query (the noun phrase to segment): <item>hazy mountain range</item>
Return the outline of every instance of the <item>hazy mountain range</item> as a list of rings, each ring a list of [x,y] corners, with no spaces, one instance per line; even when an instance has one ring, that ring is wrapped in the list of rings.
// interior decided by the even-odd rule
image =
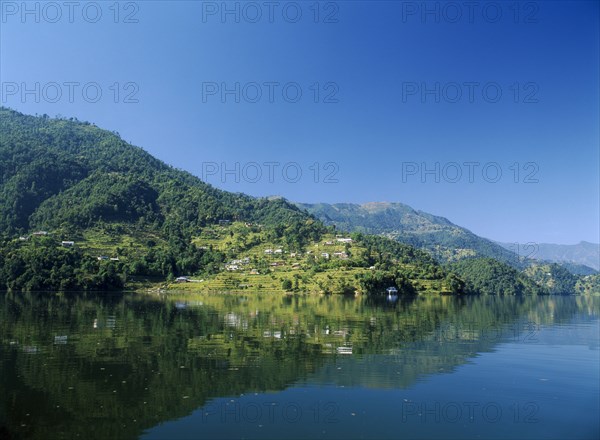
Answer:
[[[600,244],[596,244],[584,241],[573,245],[567,245],[543,243],[520,244],[518,243],[497,243],[505,248],[513,251],[518,248],[521,255],[529,255],[533,258],[561,263],[584,265],[592,268],[596,270],[600,270]]]
[[[373,202],[362,204],[340,203],[336,204],[318,203],[314,204],[298,203],[296,205],[314,215],[328,225],[335,225],[337,229],[383,235],[414,246],[428,250],[437,258],[444,262],[456,261],[466,257],[491,257],[522,269],[529,264],[528,257],[539,260],[562,263],[573,272],[580,274],[592,273],[589,268],[599,270],[599,245],[585,242],[571,246],[547,244],[530,244],[500,243],[478,236],[464,227],[458,226],[445,218],[420,211],[402,203]]]

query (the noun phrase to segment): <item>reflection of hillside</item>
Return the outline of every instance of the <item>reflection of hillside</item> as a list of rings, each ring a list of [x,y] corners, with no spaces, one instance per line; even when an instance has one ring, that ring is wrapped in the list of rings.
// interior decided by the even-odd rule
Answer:
[[[19,296],[9,295],[0,299],[0,425],[8,424],[11,432],[31,438],[46,438],[50,429],[56,437],[115,438],[136,438],[143,430],[168,420],[185,416],[212,398],[243,393],[281,390],[296,382],[329,383],[378,387],[408,387],[424,375],[450,371],[478,353],[494,349],[507,327],[527,331],[526,322],[546,324],[568,320],[580,310],[597,314],[598,304],[593,297],[493,298],[416,297],[393,304],[368,302],[364,299],[334,297],[255,295],[243,296],[215,295],[164,301],[136,297],[82,298]]]

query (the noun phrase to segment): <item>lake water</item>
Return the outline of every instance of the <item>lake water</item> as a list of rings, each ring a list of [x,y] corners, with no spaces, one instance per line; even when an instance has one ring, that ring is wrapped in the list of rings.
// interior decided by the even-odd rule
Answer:
[[[595,439],[600,437],[599,297],[417,297],[398,300],[311,296],[249,295],[207,295],[161,298],[126,295],[67,296],[47,294],[0,294],[0,438],[16,439],[217,439],[221,438],[394,439],[410,438]]]

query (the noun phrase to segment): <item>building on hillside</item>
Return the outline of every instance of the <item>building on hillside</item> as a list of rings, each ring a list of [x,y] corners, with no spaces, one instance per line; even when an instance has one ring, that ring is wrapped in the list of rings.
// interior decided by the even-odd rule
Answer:
[[[62,241],[61,244],[61,246],[66,247],[73,247],[75,243],[73,242],[75,241]]]

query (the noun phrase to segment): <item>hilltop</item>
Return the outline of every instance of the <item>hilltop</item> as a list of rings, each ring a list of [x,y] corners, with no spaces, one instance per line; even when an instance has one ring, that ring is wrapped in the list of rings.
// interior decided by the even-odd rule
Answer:
[[[74,119],[54,119],[45,115],[34,118],[2,107],[0,111],[0,228],[1,237],[0,284],[10,290],[46,290],[119,289],[151,285],[166,285],[182,275],[196,280],[204,279],[207,283],[183,283],[176,287],[215,290],[261,289],[270,291],[343,292],[365,292],[394,285],[403,293],[427,292],[459,293],[463,281],[445,270],[426,253],[391,240],[359,234],[341,244],[332,229],[284,199],[257,198],[216,189],[187,172],[170,167],[139,148],[126,143],[117,134]],[[252,266],[232,270],[236,260],[247,262]],[[253,269],[257,272],[251,283],[245,279]],[[268,248],[273,248],[273,256],[263,253]]]
[[[442,262],[453,262],[465,258],[486,257],[493,258],[519,268],[525,267],[516,252],[511,251],[490,240],[478,236],[467,229],[459,226],[445,218],[414,209],[403,203],[371,202],[359,205],[347,203],[332,204],[320,203],[313,204],[295,203],[298,207],[308,212],[321,220],[327,225],[335,225],[338,230],[360,232],[381,235],[426,250]]]
[[[339,212],[366,212],[363,227],[357,227],[348,213],[346,223],[337,223],[332,213],[325,224],[302,206],[297,206],[282,198],[260,198],[219,190],[187,172],[169,166],[138,147],[128,144],[117,134],[79,120],[26,115],[0,107],[0,290],[160,290],[170,288],[187,291],[248,291],[368,294],[382,292],[394,285],[401,294],[437,293],[442,294],[479,293],[502,294],[547,293],[555,285],[540,277],[537,285],[507,264],[514,254],[442,218],[419,212],[400,204],[332,207],[322,204],[318,211]],[[406,228],[396,234],[372,235],[384,232],[398,214],[404,213]],[[575,283],[583,293],[594,291],[598,279],[593,275]],[[423,246],[434,236],[444,245]],[[458,266],[441,264],[467,258],[466,262]],[[339,231],[346,228],[356,230],[352,234]],[[494,255],[501,261],[485,258]]]

